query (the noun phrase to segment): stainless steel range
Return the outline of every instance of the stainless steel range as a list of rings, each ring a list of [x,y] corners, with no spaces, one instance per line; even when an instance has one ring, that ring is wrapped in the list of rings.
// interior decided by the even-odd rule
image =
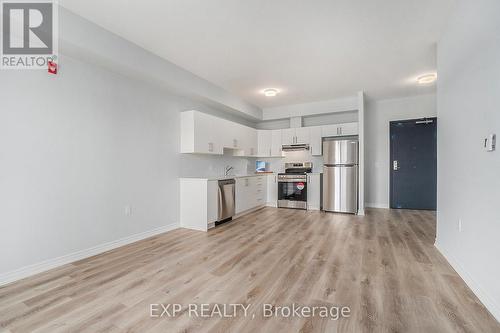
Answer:
[[[307,173],[312,172],[312,162],[302,162],[298,163],[285,163],[285,173],[278,173],[278,207],[284,208],[307,209]]]

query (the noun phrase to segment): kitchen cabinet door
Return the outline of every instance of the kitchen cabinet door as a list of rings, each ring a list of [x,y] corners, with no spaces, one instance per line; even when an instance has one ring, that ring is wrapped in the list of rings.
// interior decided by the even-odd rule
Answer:
[[[309,144],[310,142],[310,128],[308,127],[302,127],[300,128],[295,128],[295,144]]]
[[[339,136],[339,127],[337,124],[333,124],[331,125],[325,125],[321,127],[322,129],[322,137],[330,137]]]
[[[221,126],[219,123],[219,119],[210,115],[199,112],[195,112],[194,117],[195,124],[194,127],[194,134],[195,152],[201,153],[214,154],[222,154],[223,149],[217,132],[213,131],[213,127]]]
[[[214,180],[215,181],[208,181],[207,186],[207,223],[209,224],[217,221],[218,215],[218,181]]]
[[[277,207],[278,191],[278,187],[277,176],[278,175],[274,174],[272,175],[268,175],[267,178],[267,204],[268,206]]]
[[[243,144],[245,140],[244,139],[245,128],[244,126],[239,124],[234,123],[232,124],[226,128],[214,128],[211,130],[216,131],[227,131],[229,140],[228,140],[226,148],[237,149],[244,149]]]
[[[259,130],[257,131],[258,139],[258,156],[261,157],[268,157],[272,156],[272,131],[270,130]]]
[[[321,204],[321,174],[308,174],[307,189],[307,210],[320,210]]]
[[[313,126],[315,127],[310,127],[310,144],[311,154],[314,156],[321,156],[322,154],[322,128],[319,126]]]
[[[339,131],[341,136],[345,136],[358,135],[358,123],[356,122],[352,122],[354,123],[348,123],[340,124],[339,127]]]
[[[245,127],[243,131],[242,132],[243,137],[242,140],[243,142],[244,156],[255,157],[257,156],[258,152],[258,141],[257,130],[253,129],[254,128]]]
[[[235,214],[239,214],[244,211],[247,210],[248,196],[248,182],[245,180],[248,178],[236,178],[235,181]]]
[[[184,153],[222,154],[222,147],[215,132],[211,130],[211,126],[219,126],[218,122],[218,118],[195,111],[189,111],[181,113],[181,152]]]
[[[282,130],[272,130],[271,133],[271,156],[274,157],[281,157],[283,156],[282,149]]]
[[[358,135],[358,124],[357,122],[353,122],[351,123],[335,124],[322,126],[322,137],[326,137],[345,136]]]
[[[267,196],[267,176],[256,176],[258,177],[254,177],[255,181],[255,188],[256,200],[255,202],[256,206],[261,206],[266,204]]]
[[[248,209],[256,208],[255,207],[259,205],[258,204],[258,193],[257,178],[259,177],[248,177],[249,183],[249,205]]]
[[[295,130],[294,128],[290,128],[288,129],[282,129],[281,132],[281,141],[282,145],[290,145],[295,144]]]

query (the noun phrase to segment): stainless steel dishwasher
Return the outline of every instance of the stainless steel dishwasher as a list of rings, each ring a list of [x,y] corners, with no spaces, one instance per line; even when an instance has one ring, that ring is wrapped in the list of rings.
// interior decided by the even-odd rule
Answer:
[[[235,214],[235,180],[233,179],[218,180],[218,219],[216,224],[230,220]]]

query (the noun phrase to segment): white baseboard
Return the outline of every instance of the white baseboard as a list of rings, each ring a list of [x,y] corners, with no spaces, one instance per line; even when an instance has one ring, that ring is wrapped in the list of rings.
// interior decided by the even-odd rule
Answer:
[[[372,203],[365,203],[365,207],[376,208],[378,208],[389,209],[389,205],[388,204]]]
[[[435,246],[438,250],[446,259],[473,292],[494,317],[500,322],[500,305],[493,299],[489,295],[479,283],[475,280],[472,277],[458,260],[436,242]]]
[[[277,208],[277,202],[268,202],[267,201],[266,206],[271,207]]]
[[[179,224],[171,224],[151,230],[129,236],[93,247],[55,258],[46,260],[42,262],[23,267],[12,271],[0,274],[0,286],[49,270],[54,268],[80,260],[123,246],[132,243],[178,228]]]

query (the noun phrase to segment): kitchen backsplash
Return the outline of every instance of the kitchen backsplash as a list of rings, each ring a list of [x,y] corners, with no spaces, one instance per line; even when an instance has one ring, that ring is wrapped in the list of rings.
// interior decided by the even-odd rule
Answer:
[[[322,172],[323,159],[322,156],[312,156],[310,151],[293,151],[291,152],[285,152],[283,158],[257,158],[257,160],[265,161],[268,165],[269,170],[277,173],[284,172],[285,167],[285,163],[298,162],[313,162],[313,172]]]
[[[284,172],[285,167],[285,163],[294,162],[313,162],[313,172],[322,172],[323,157],[319,156],[312,156],[310,151],[297,151],[293,152],[285,152],[283,158],[257,158],[237,157],[226,154],[222,156],[216,155],[180,154],[181,163],[180,164],[180,177],[211,177],[224,175],[225,166],[233,166],[230,175],[239,175],[243,174],[254,173],[257,160],[266,162],[266,166],[268,170],[277,173]]]
[[[218,155],[207,155],[185,154],[180,154],[181,163],[180,164],[180,177],[211,177],[224,175],[225,167],[230,166],[234,168],[230,171],[230,175],[240,175],[255,172],[255,158],[237,157],[227,154],[222,156]]]

